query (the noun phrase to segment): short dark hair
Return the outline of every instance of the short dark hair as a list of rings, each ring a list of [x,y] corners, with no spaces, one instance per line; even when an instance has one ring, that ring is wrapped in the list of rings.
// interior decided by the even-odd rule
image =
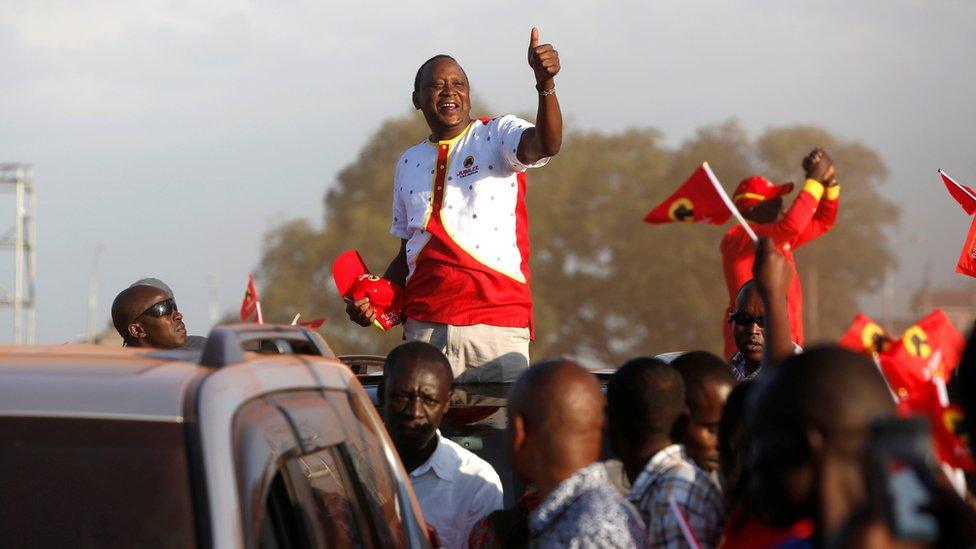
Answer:
[[[424,69],[430,64],[440,59],[448,59],[452,61],[456,64],[460,65],[452,56],[445,54],[437,54],[424,62],[418,69],[415,76],[414,87],[414,92],[419,91],[421,77]]]
[[[453,385],[454,377],[450,363],[446,357],[439,349],[428,343],[420,341],[410,341],[402,344],[393,349],[387,356],[383,367],[384,378],[389,378],[405,360],[433,363],[441,366],[446,377],[451,385]]]
[[[681,374],[685,385],[686,395],[689,406],[692,406],[692,393],[706,383],[712,381],[722,384],[735,385],[736,381],[732,374],[729,366],[719,357],[707,351],[692,351],[683,354],[672,361],[671,365]]]
[[[607,411],[609,420],[622,436],[638,445],[656,438],[670,438],[676,422],[685,412],[685,387],[681,376],[673,366],[653,357],[639,357],[626,362],[611,377],[607,386]]]

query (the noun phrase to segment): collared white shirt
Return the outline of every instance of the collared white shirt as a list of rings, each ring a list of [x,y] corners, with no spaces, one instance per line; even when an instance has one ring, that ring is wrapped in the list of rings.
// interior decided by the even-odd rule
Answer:
[[[525,190],[518,177],[528,168],[543,166],[549,159],[544,158],[533,164],[523,164],[517,157],[517,149],[523,131],[533,125],[511,114],[486,121],[474,120],[464,132],[451,140],[435,143],[425,140],[407,150],[397,164],[394,180],[392,234],[406,241],[406,257],[409,270],[408,280],[414,275],[419,255],[432,236],[427,226],[431,215],[435,191],[434,184],[438,170],[444,170],[443,205],[438,213],[444,228],[453,242],[479,263],[518,282],[527,283],[522,264],[527,262],[527,242],[519,243],[519,229],[525,230],[527,220],[519,218]],[[449,152],[445,161],[438,161],[438,150],[442,146]]]
[[[503,488],[499,477],[491,465],[471,452],[441,435],[437,432],[438,443],[434,452],[426,462],[408,474],[426,522],[436,529],[442,548],[466,548],[469,533],[476,522],[484,516],[503,507]]]

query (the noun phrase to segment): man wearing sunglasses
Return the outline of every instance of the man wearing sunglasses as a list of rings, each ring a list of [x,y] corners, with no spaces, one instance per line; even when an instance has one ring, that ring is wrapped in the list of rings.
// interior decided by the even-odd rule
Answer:
[[[765,349],[764,306],[754,280],[749,280],[738,291],[733,309],[729,314],[728,323],[731,327],[733,338],[737,351],[730,360],[731,371],[737,382],[754,379],[759,373]],[[800,347],[794,342],[794,351],[799,353]]]
[[[168,349],[186,347],[188,338],[182,314],[178,310],[175,300],[168,292],[156,286],[140,284],[129,287],[117,295],[112,306],[112,317],[114,326],[123,339],[123,346]]]

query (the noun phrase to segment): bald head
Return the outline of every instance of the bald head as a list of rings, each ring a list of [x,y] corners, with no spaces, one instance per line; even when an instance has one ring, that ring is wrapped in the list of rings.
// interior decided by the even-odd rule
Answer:
[[[836,347],[819,347],[786,359],[751,391],[747,413],[752,439],[747,462],[750,472],[753,498],[774,524],[787,524],[804,515],[810,516],[820,504],[821,487],[813,485],[813,479],[825,479],[820,470],[824,463],[841,464],[858,476],[871,420],[894,415],[894,402],[880,373],[870,358]]]
[[[595,376],[579,365],[571,361],[560,359],[534,364],[519,377],[513,388],[508,401],[509,427],[514,433],[513,465],[520,475],[535,480],[553,470],[563,471],[566,477],[599,459],[602,441],[605,400]]]
[[[172,349],[186,345],[187,334],[182,315],[177,309],[175,301],[170,293],[158,287],[150,285],[135,285],[125,289],[116,296],[112,306],[112,318],[114,326],[126,345],[133,346]]]
[[[168,299],[169,295],[161,289],[150,285],[137,285],[127,288],[118,294],[113,302],[111,310],[113,325],[126,342],[130,343],[133,338],[128,329],[129,325],[140,315],[155,303]]]

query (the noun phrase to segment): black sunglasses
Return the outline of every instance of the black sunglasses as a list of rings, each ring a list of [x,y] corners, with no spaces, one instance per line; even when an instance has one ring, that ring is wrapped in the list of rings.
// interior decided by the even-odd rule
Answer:
[[[147,315],[155,318],[159,318],[170,315],[178,311],[178,309],[174,298],[170,298],[156,303],[137,316],[133,321],[137,320],[142,317]]]
[[[741,312],[735,312],[730,314],[729,321],[727,321],[731,324],[733,323],[741,327],[750,327],[755,324],[762,328],[764,327],[764,320],[763,316],[754,316]]]

